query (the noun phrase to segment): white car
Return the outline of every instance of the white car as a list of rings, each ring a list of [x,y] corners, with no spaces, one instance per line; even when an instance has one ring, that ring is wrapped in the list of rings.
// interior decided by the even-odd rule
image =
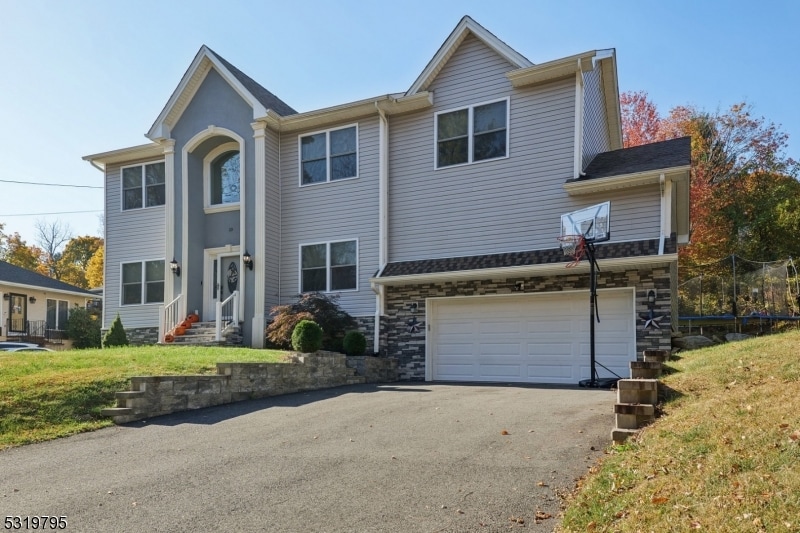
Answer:
[[[0,347],[0,351],[11,352],[51,352],[55,351],[44,347],[34,346],[8,347]]]
[[[11,348],[36,348],[40,346],[38,344],[21,342],[11,341],[0,341],[0,350],[5,350]]]

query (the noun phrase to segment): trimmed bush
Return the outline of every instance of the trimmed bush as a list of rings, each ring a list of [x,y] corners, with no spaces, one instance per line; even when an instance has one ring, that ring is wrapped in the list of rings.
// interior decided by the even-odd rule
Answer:
[[[366,338],[360,331],[349,331],[345,336],[343,340],[343,345],[344,353],[351,356],[359,356],[364,354],[366,350]]]
[[[330,296],[319,293],[307,293],[297,297],[298,301],[292,304],[277,306],[271,309],[272,321],[266,329],[266,338],[272,346],[285,349],[292,349],[292,334],[297,324],[303,320],[311,320],[317,323],[323,329],[323,338],[322,345],[324,349],[332,351],[341,351],[343,338],[346,332],[357,328],[357,323],[354,318],[340,308],[337,302],[338,296]]]
[[[292,334],[292,346],[294,350],[303,353],[314,353],[322,347],[323,331],[317,323],[310,320],[302,320],[296,326]]]
[[[117,314],[109,329],[103,338],[103,342],[102,343],[103,347],[125,346],[130,345],[119,314]]]
[[[73,341],[73,347],[82,349],[85,348],[99,348],[101,345],[101,332],[100,321],[88,311],[82,308],[75,308],[70,311],[66,326],[66,336]]]

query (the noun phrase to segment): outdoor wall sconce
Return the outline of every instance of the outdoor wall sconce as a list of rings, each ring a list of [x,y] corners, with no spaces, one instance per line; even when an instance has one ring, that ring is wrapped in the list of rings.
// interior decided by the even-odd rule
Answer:
[[[416,313],[418,309],[418,304],[415,302],[409,304],[409,308],[412,313]]]
[[[648,307],[651,311],[654,309],[656,300],[656,291],[652,289],[648,291],[647,295],[647,299]]]
[[[10,299],[10,295],[8,293],[4,293],[3,298],[4,300],[8,300]]]
[[[248,251],[245,251],[244,255],[242,256],[242,260],[244,264],[248,269],[252,271],[254,267],[254,264],[252,256],[250,255]]]
[[[514,285],[514,291],[519,292],[524,291],[525,287],[525,282],[523,281],[516,281]]]
[[[36,298],[34,296],[30,296],[29,298],[29,302],[32,304],[35,304],[36,302]]]
[[[179,277],[181,273],[181,268],[179,264],[175,258],[174,257],[170,263],[169,262],[171,272]]]

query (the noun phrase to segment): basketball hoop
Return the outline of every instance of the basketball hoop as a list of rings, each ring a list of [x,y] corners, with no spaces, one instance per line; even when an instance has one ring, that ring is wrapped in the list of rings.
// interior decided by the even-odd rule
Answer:
[[[579,234],[568,234],[557,237],[564,255],[574,258],[571,262],[566,265],[567,268],[571,268],[577,266],[581,261],[586,251],[586,242],[584,236]]]

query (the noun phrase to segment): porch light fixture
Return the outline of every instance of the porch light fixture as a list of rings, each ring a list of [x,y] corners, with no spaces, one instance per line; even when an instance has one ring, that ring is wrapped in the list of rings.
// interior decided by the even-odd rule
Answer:
[[[170,263],[169,262],[170,269],[172,273],[179,277],[181,273],[181,268],[179,264],[175,258],[174,257]]]
[[[4,293],[3,295],[3,299],[5,300],[9,300],[10,298],[10,297],[9,293]]]
[[[525,285],[524,281],[516,281],[514,285],[514,291],[519,292],[524,291],[525,287]]]
[[[648,291],[647,297],[648,309],[653,310],[655,306],[656,296],[656,292],[652,289]]]
[[[34,296],[30,296],[29,298],[29,302],[32,304],[35,304],[36,302],[36,298]]]
[[[253,270],[254,266],[254,264],[252,256],[250,255],[248,251],[245,251],[244,255],[242,256],[242,260],[244,264],[249,270]]]
[[[418,309],[418,304],[415,302],[409,304],[410,311],[413,313],[416,313]]]

